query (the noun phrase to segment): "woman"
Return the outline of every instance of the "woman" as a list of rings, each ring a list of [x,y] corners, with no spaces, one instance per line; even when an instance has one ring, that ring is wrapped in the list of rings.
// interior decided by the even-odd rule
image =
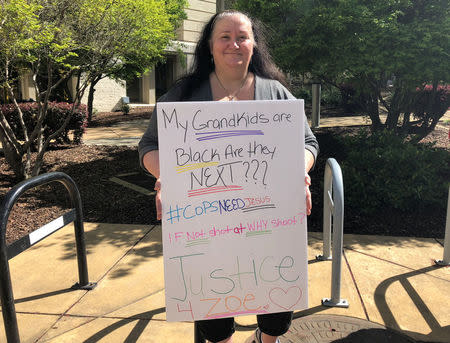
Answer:
[[[274,64],[269,54],[260,30],[258,23],[239,11],[224,11],[213,16],[206,25],[196,48],[192,72],[177,82],[171,90],[159,99],[159,101],[225,101],[295,99],[283,85],[284,81],[284,76]],[[159,179],[159,161],[156,114],[156,110],[152,115],[149,127],[139,143],[139,152],[141,165],[156,177],[157,181],[155,185],[157,210],[157,218],[161,219],[161,185]],[[274,343],[278,341],[278,337],[288,331],[292,318],[292,312],[258,315],[258,328],[255,333],[248,341],[258,343]],[[229,318],[198,322],[199,328],[205,338],[212,342],[232,342],[232,335],[234,331],[234,318]],[[305,119],[305,164],[307,173],[313,167],[318,151],[318,144]],[[307,213],[310,214],[311,208],[310,179],[307,175],[305,180],[307,199]]]

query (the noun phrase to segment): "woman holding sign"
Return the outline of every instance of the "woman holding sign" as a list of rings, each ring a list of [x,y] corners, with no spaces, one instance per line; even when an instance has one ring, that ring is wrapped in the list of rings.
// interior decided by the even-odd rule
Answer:
[[[246,15],[237,11],[224,11],[213,16],[203,30],[202,35],[196,47],[194,61],[191,73],[179,80],[173,88],[159,99],[160,102],[189,101],[228,101],[294,99],[290,92],[282,85],[285,80],[284,76],[274,64],[266,46],[258,23],[251,19]],[[148,128],[139,144],[139,152],[141,165],[158,179],[155,185],[157,210],[157,218],[161,219],[161,190],[159,164],[158,139],[156,111],[154,111]],[[258,315],[258,328],[255,333],[248,341],[258,343],[273,343],[278,342],[278,337],[289,330],[292,318],[292,312],[284,312],[262,315]],[[205,338],[212,342],[232,342],[232,336],[234,332],[234,318],[229,318],[199,321],[198,326]],[[318,144],[305,119],[305,164],[307,174],[314,164],[318,151]],[[311,208],[310,179],[307,175],[305,181],[307,200],[307,211],[310,215]]]

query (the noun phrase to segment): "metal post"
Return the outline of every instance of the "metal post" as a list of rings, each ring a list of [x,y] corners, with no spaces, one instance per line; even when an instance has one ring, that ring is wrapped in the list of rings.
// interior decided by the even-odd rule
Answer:
[[[448,201],[447,206],[446,227],[445,233],[444,244],[444,248],[443,259],[441,260],[435,260],[435,263],[439,265],[446,265],[444,266],[450,265],[450,186],[449,188]]]
[[[15,309],[14,300],[11,281],[5,239],[1,238],[0,241],[0,293],[3,319],[7,341],[9,343],[19,343],[20,340],[17,321]],[[0,220],[4,220],[1,217]]]
[[[70,194],[73,203],[76,210],[76,215],[74,223],[75,234],[78,264],[79,284],[74,286],[73,288],[88,289],[88,290],[93,288],[93,284],[88,281],[88,271],[87,266],[86,247],[85,240],[83,219],[81,201],[81,197],[79,193],[78,189],[73,181],[69,183],[64,183]],[[67,178],[71,179],[67,175]]]
[[[319,83],[313,83],[312,86],[312,127],[317,129],[320,125],[320,109],[321,89],[321,84]]]
[[[315,259],[322,260],[332,260],[331,251],[331,232],[332,214],[334,210],[334,206],[332,196],[332,170],[328,166],[328,160],[325,170],[324,181],[323,204],[323,255],[317,255]]]
[[[348,301],[344,299],[340,299],[341,281],[343,238],[344,201],[343,179],[341,169],[335,159],[329,158],[326,164],[325,170],[324,193],[324,199],[327,195],[330,209],[326,208],[324,202],[324,220],[325,218],[325,212],[333,212],[333,247],[332,270],[332,283],[331,298],[326,298],[322,299],[322,304],[326,306],[335,307],[348,307],[349,305]],[[325,255],[325,237],[327,234],[325,231],[326,227],[324,222],[324,257]],[[333,182],[329,182],[331,178]]]

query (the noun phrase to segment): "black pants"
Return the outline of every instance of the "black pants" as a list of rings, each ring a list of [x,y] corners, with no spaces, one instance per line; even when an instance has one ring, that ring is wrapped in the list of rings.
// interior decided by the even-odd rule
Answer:
[[[225,318],[221,319],[207,320],[198,321],[197,324],[200,331],[204,338],[212,342],[218,342],[231,336],[235,331],[235,325],[234,318]],[[283,312],[279,313],[257,315],[258,328],[264,333],[271,336],[280,336],[287,332],[291,324],[293,312]]]

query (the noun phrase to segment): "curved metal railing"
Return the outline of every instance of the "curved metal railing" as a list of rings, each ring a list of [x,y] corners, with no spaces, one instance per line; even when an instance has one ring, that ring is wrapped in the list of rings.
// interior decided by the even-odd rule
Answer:
[[[344,191],[342,173],[340,166],[335,159],[329,158],[326,163],[324,177],[323,217],[323,254],[315,257],[320,260],[332,260],[331,298],[326,298],[322,299],[322,304],[326,306],[339,307],[349,307],[348,301],[340,298],[342,260],[343,238],[344,201]],[[331,256],[331,234],[333,234],[333,256]],[[330,231],[333,225],[333,232]]]
[[[61,228],[71,222],[74,222],[78,265],[79,283],[73,286],[72,288],[84,289],[89,290],[95,287],[95,283],[89,283],[88,276],[87,264],[82,211],[81,198],[77,187],[73,180],[66,174],[59,172],[54,172],[43,174],[24,181],[18,184],[7,193],[0,208],[0,295],[2,306],[3,319],[8,343],[13,343],[20,342],[9,267],[9,259],[19,254],[28,248]],[[28,190],[47,183],[56,181],[62,183],[68,192],[72,203],[73,209],[57,219],[6,247],[5,241],[6,235],[6,229],[10,213],[14,205],[21,195]]]

